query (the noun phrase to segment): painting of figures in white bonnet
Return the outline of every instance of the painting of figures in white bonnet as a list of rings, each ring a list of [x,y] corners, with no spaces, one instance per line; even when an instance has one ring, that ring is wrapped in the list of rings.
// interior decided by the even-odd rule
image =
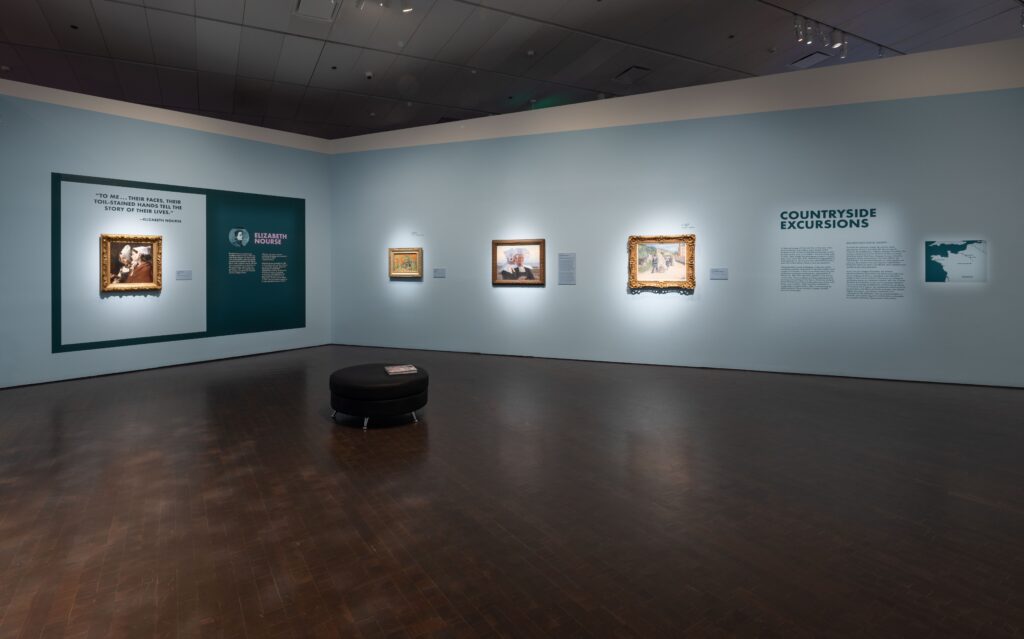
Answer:
[[[545,285],[545,239],[533,239],[531,240],[492,240],[492,285]]]

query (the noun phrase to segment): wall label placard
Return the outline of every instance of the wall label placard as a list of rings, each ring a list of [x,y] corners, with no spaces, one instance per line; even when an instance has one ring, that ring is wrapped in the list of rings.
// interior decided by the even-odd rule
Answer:
[[[187,270],[177,270],[175,279],[179,281],[192,281],[193,275],[191,268]]]
[[[576,285],[576,252],[569,253],[558,253],[558,285]]]
[[[720,267],[718,268],[710,268],[710,280],[729,280],[729,268]]]
[[[445,267],[433,268],[433,278],[438,279],[445,279],[447,276],[447,268]]]

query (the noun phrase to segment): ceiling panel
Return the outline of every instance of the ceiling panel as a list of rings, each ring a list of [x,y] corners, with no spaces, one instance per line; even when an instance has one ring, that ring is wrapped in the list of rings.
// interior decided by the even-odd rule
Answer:
[[[196,35],[197,67],[200,71],[204,71],[235,75],[238,65],[238,56],[241,34],[241,26],[203,19],[196,19]]]
[[[571,63],[602,42],[597,38],[576,33],[570,33],[566,38],[528,69],[524,75],[532,78],[546,80],[552,79]]]
[[[148,23],[145,8],[104,0],[93,0],[93,5],[110,55],[117,59],[150,63],[154,62],[152,45],[150,40]]]
[[[569,36],[571,32],[561,28],[540,24],[536,30],[515,50],[500,63],[490,69],[492,70],[512,75],[522,75]]]
[[[204,72],[199,72],[197,79],[199,107],[201,111],[223,113],[232,113],[234,106],[234,91],[236,79],[234,75]]]
[[[22,45],[51,48],[57,49],[60,45],[51,30],[46,17],[35,0],[0,0],[0,22],[9,42]]]
[[[600,3],[591,2],[587,0],[568,0],[555,17],[555,22],[583,31],[627,41],[634,42],[645,34],[661,26],[675,14],[692,5],[704,2],[715,2],[721,5],[735,8],[737,2],[742,0],[648,0],[605,0]]]
[[[376,76],[373,82],[373,92],[377,94],[407,100],[417,100],[421,89],[422,77],[431,63],[420,59],[400,56],[396,56],[388,67],[387,72]]]
[[[992,0],[894,0],[891,2],[882,4],[842,24],[843,28],[887,45],[891,45],[900,40],[910,38],[918,32],[934,28],[945,21],[954,19],[973,10],[992,4]]]
[[[447,43],[473,11],[473,7],[450,0],[437,0],[407,44],[403,51],[407,54],[428,58],[435,58],[437,54]]]
[[[160,67],[158,71],[158,78],[160,83],[163,105],[172,108],[193,110],[198,109],[198,97],[197,72],[172,69]]]
[[[284,40],[284,35],[247,27],[242,27],[239,48],[237,71],[238,75],[244,77],[270,80],[274,79]]]
[[[268,80],[239,77],[236,82],[235,89],[234,114],[259,117],[261,118],[266,114],[273,86],[272,82]]]
[[[195,15],[195,0],[144,0],[145,5],[150,8],[158,9]]]
[[[31,47],[15,46],[17,53],[27,66],[36,84],[71,91],[80,91],[81,87],[74,73],[65,53]]]
[[[475,8],[437,53],[435,59],[460,64],[466,64],[471,57],[497,32],[508,19],[508,15],[485,9]]]
[[[267,116],[277,118],[295,118],[305,93],[305,87],[300,85],[279,82],[275,82],[272,88],[267,110]]]
[[[32,83],[34,79],[27,65],[12,45],[0,43],[0,65],[8,67],[9,71],[4,71],[0,70],[0,78],[9,80]]]
[[[956,20],[952,20],[936,28],[922,32],[911,38],[896,43],[899,48],[914,51],[922,51],[973,44],[1020,37],[1021,31],[1021,12],[1024,8],[1011,7],[990,15],[991,8],[987,7],[970,13]]]
[[[536,51],[532,51],[525,46],[525,42],[531,38],[539,28],[539,24],[534,21],[516,17],[510,17],[502,25],[477,51],[467,62],[471,66],[491,70],[497,70],[510,58],[522,58],[526,66],[537,60]]]
[[[339,88],[367,93],[378,93],[378,79],[386,76],[392,64],[397,57],[395,54],[370,50],[362,50],[361,54],[349,70],[342,74],[342,82]],[[367,80],[367,72],[373,72],[373,79]]]
[[[338,15],[327,38],[331,41],[356,46],[365,46],[374,30],[384,10],[376,3],[371,0],[367,2],[361,10],[356,8],[353,0],[348,0],[342,4]]]
[[[388,79],[399,87],[397,93],[400,97],[438,104],[444,104],[447,98],[445,90],[452,78],[459,71],[458,67],[438,62],[428,62],[424,66],[416,68],[414,73],[402,73],[404,67],[398,67],[397,70],[389,71]]]
[[[620,55],[630,47],[620,44],[605,40],[597,41],[593,46],[584,51],[560,70],[550,77],[551,81],[581,86],[585,84],[580,79],[589,76],[610,60]]]
[[[101,31],[90,3],[79,0],[38,0],[39,5],[48,19],[52,33],[56,36],[61,48],[68,51],[104,56],[109,55]]]
[[[196,69],[196,18],[164,11],[147,10],[147,17],[156,63],[163,65],[192,70]]]
[[[354,72],[353,67],[361,54],[361,49],[328,41],[324,47],[310,81],[310,85],[323,88],[337,89],[342,88]]]
[[[196,0],[196,15],[201,17],[230,22],[236,24],[242,24],[244,17],[245,0]]]
[[[384,128],[384,124],[387,120],[392,110],[397,107],[397,103],[386,99],[373,97],[368,97],[362,103],[359,109],[354,112],[350,120],[350,124],[356,126],[376,130],[380,130]]]
[[[309,82],[324,45],[323,41],[290,35],[285,37],[274,78],[276,82],[282,82],[305,85]]]
[[[333,109],[335,99],[337,92],[332,90],[313,88],[311,87],[306,89],[305,94],[302,99],[298,114],[298,119],[309,122],[328,122]]]
[[[554,20],[566,3],[566,0],[478,0],[478,2],[486,7],[536,19],[550,21]],[[596,4],[591,0],[591,6]],[[608,3],[613,0],[604,0]]]
[[[150,105],[160,105],[162,101],[157,71],[152,65],[118,61],[115,65],[116,72],[124,95],[126,100],[133,102]]]
[[[69,54],[68,59],[84,93],[112,99],[124,100],[124,96],[113,61],[108,59],[85,55]]]
[[[415,9],[407,13],[394,9],[383,12],[365,46],[376,49],[399,52],[403,50],[419,26],[424,20],[432,7],[434,0],[409,0],[410,4]]]
[[[295,3],[288,0],[246,0],[244,7],[244,14],[243,21],[245,25],[280,31],[288,31],[291,15],[291,10]]]

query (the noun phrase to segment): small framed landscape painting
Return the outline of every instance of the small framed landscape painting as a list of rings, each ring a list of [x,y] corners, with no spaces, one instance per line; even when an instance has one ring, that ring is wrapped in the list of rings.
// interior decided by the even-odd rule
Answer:
[[[545,239],[532,239],[528,240],[492,240],[492,285],[527,285],[544,286],[546,271],[545,264]]]
[[[389,273],[389,277],[402,279],[411,278],[423,278],[423,248],[388,248]]]
[[[634,290],[651,289],[668,289],[691,290],[695,288],[695,264],[694,259],[695,235],[639,236],[630,236],[628,243],[629,288]]]
[[[158,291],[162,289],[162,236],[139,235],[102,234],[100,238],[100,292]]]

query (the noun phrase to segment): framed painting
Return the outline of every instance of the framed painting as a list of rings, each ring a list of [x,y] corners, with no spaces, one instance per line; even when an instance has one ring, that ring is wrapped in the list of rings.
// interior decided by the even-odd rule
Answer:
[[[691,290],[695,288],[695,235],[630,236],[628,243],[629,288],[634,290],[647,289],[670,289]]]
[[[492,240],[492,285],[510,285],[543,286],[545,282],[546,271],[545,264],[545,239],[531,239],[527,240]]]
[[[100,238],[100,292],[158,291],[162,289],[162,236],[141,235],[103,234]]]
[[[423,248],[388,248],[389,274],[389,278],[423,278]]]

